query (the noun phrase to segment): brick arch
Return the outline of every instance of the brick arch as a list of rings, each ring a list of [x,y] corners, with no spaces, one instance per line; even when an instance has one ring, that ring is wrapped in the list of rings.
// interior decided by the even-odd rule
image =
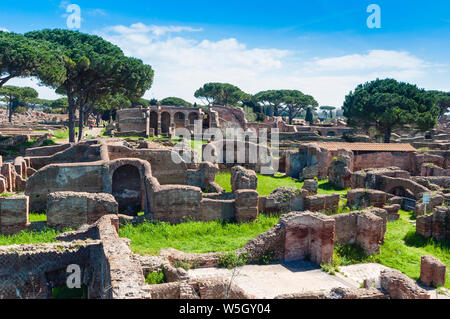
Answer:
[[[139,159],[118,159],[120,160],[111,161],[108,166],[109,171],[107,184],[109,187],[108,192],[112,194],[115,197],[119,204],[119,213],[130,215],[136,215],[138,212],[143,211],[149,213],[151,209],[151,193],[156,188],[160,186],[156,179],[152,176],[150,163]]]
[[[415,182],[408,179],[398,178],[392,178],[384,176],[383,175],[383,179],[380,190],[390,194],[394,194],[396,190],[403,190],[408,191],[413,194],[416,199],[420,199],[423,193],[431,192],[429,189]]]

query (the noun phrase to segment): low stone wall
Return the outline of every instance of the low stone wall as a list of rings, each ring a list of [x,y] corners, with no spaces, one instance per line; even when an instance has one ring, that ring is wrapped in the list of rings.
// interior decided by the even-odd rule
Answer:
[[[11,197],[0,197],[0,233],[4,235],[11,235],[26,229],[30,226],[28,218],[29,208],[29,198],[25,196],[16,195]]]
[[[42,157],[51,156],[55,154],[65,150],[71,147],[71,144],[67,143],[69,144],[55,145],[43,147],[31,148],[26,149],[25,154],[26,157]]]
[[[430,294],[425,290],[421,288],[411,279],[397,270],[392,269],[390,270],[382,270],[380,278],[381,286],[382,290],[386,293],[393,299],[430,299]]]
[[[75,229],[85,224],[92,224],[99,220],[102,216],[115,214],[118,215],[118,204],[112,195],[99,193],[94,194],[89,193],[63,192],[49,193],[47,205],[47,225],[58,229],[73,228]]]
[[[305,210],[317,212],[335,212],[339,209],[340,195],[338,194],[331,195],[322,195],[310,196],[305,198]]]
[[[293,211],[304,211],[304,202],[307,194],[306,191],[300,191],[296,188],[292,187],[282,187],[273,191],[270,195],[266,196],[259,196],[259,211],[266,214],[270,214],[287,213]]]
[[[439,167],[432,164],[423,164],[421,167],[420,175],[423,176],[450,176],[450,170]]]
[[[382,208],[385,204],[387,200],[387,196],[386,192],[374,190],[357,188],[359,189],[354,189],[350,190],[347,194],[347,206],[354,209],[361,209],[373,206],[374,207]]]

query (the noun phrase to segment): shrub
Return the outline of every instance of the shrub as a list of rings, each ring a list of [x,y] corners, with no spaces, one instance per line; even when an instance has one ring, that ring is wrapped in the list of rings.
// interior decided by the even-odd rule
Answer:
[[[161,284],[166,282],[166,279],[164,273],[161,271],[157,272],[155,272],[149,273],[145,281],[147,284],[152,285]]]
[[[248,259],[247,255],[244,253],[237,255],[234,253],[230,252],[221,256],[218,263],[219,267],[224,268],[231,269],[245,265],[247,263]]]

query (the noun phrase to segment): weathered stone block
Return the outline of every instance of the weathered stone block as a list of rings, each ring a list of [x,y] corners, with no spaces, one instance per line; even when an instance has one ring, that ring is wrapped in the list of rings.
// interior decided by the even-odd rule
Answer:
[[[318,189],[318,180],[312,179],[307,179],[309,180],[305,180],[302,189],[307,191],[309,195],[317,195]]]
[[[372,213],[366,213],[358,215],[357,222],[357,241],[364,250],[366,254],[371,255],[375,253],[379,253],[380,249],[383,239],[384,230],[383,229],[383,219],[379,217]]]
[[[400,216],[399,213],[398,213],[401,208],[402,207],[398,204],[394,204],[389,206],[384,206],[383,209],[385,209],[387,211],[388,217],[387,217],[389,221],[393,221],[398,220]]]
[[[430,299],[429,293],[425,290],[421,288],[411,279],[397,270],[385,270],[381,272],[380,281],[382,289],[393,299]]]
[[[103,215],[118,214],[118,205],[112,194],[105,194],[64,192],[49,193],[47,205],[47,222],[49,226],[61,229],[68,228],[77,228],[85,224],[92,224],[99,220]]]
[[[360,189],[353,189],[348,192],[347,197],[347,205],[352,208],[360,209],[372,206],[382,208],[387,200],[387,196],[385,192],[369,189],[364,189],[358,188]]]
[[[235,218],[237,222],[247,222],[256,220],[258,215],[258,193],[253,190],[239,190],[234,193],[235,195]]]
[[[336,212],[339,206],[340,199],[340,195],[338,194],[335,194],[331,195],[319,195],[306,197],[305,202],[305,209],[307,210],[321,212]]]
[[[420,281],[426,286],[432,286],[437,287],[445,285],[446,265],[436,258],[432,256],[426,255],[421,257],[421,270]]]
[[[233,167],[231,174],[231,181],[232,191],[234,192],[241,189],[247,189],[256,190],[257,188],[257,174],[254,172],[256,171],[248,170],[240,166],[235,166],[237,167]]]
[[[432,216],[430,215],[425,215],[417,217],[416,224],[416,233],[422,236],[427,239],[431,237],[432,237]]]
[[[28,196],[20,196],[15,196],[4,198],[0,198],[0,225],[5,226],[23,225],[28,223],[29,201]]]

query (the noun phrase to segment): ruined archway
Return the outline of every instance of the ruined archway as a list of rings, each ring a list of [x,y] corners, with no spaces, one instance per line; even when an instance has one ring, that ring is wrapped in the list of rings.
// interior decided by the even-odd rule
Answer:
[[[131,215],[135,215],[142,210],[141,204],[142,202],[141,179],[140,173],[138,168],[132,165],[123,165],[115,170],[112,179],[112,193],[119,205],[119,212],[122,214]]]
[[[182,112],[176,112],[174,115],[174,119],[176,129],[177,128],[181,128],[185,127],[185,114]]]
[[[169,134],[170,122],[171,122],[170,115],[168,112],[163,112],[161,115],[161,133],[164,134]]]
[[[388,193],[393,195],[395,196],[407,198],[415,199],[415,195],[409,190],[403,187],[399,186],[397,187],[395,187],[388,192]]]

